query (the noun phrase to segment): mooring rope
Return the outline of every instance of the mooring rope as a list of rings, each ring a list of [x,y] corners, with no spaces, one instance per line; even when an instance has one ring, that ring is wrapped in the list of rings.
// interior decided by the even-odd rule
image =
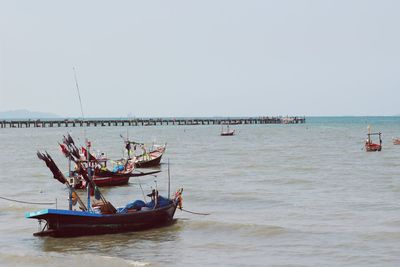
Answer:
[[[27,204],[44,205],[53,205],[57,203],[55,202],[30,202],[17,200],[4,197],[1,197],[0,195],[0,199],[3,199],[8,201],[22,203]]]
[[[185,212],[186,212],[197,215],[210,215],[210,213],[204,213],[194,212],[187,210],[186,210],[182,208],[183,209],[179,209],[181,210]]]

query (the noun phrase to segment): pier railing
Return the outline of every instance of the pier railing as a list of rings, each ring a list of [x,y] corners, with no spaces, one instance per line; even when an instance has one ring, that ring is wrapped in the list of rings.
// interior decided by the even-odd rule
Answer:
[[[292,124],[305,123],[306,121],[305,117],[299,117],[259,117],[237,118],[181,118],[177,119],[171,118],[145,118],[123,119],[67,119],[23,120],[0,120],[0,128],[21,128],[40,127],[44,128],[51,127],[84,127],[82,126],[90,127],[113,126],[151,126],[174,125],[226,125],[249,124]]]

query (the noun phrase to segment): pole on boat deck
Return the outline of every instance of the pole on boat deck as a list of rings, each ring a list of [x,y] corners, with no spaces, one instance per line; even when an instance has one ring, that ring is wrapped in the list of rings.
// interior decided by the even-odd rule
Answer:
[[[169,158],[168,161],[168,199],[170,199],[170,167]]]
[[[71,156],[68,156],[68,177],[71,177]]]
[[[154,180],[155,184],[155,190],[154,201],[154,205],[153,209],[156,209],[158,202],[158,191],[157,180]]]
[[[72,205],[73,207],[72,202],[72,189],[70,185],[69,187],[69,210],[72,210]]]
[[[371,134],[371,126],[369,125],[367,126],[368,132],[367,136],[368,134],[367,142],[370,143],[371,143],[371,136],[370,138]]]
[[[69,210],[72,210],[72,186],[74,185],[69,184],[69,180],[68,182],[69,186]],[[69,156],[68,159],[68,178],[72,177],[71,176],[71,156]]]
[[[93,178],[91,178],[90,159],[90,141],[87,140],[87,153],[86,158],[87,156],[87,161],[88,167],[87,165],[87,170],[89,181]],[[87,186],[87,205],[88,211],[91,211],[90,193],[90,184],[88,181]]]

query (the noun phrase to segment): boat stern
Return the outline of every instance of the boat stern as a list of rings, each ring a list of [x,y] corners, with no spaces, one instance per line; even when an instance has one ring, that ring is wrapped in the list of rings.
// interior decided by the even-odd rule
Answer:
[[[51,212],[48,211],[51,209],[45,209],[41,210],[32,212],[26,212],[25,214],[25,218],[36,219],[45,219],[46,215],[47,215]]]

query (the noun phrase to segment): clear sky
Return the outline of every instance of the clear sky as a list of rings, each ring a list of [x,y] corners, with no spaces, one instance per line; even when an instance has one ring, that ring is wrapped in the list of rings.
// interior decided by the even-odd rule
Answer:
[[[85,117],[166,116],[227,116],[292,115],[391,115],[400,114],[400,1],[336,0],[331,1],[281,0],[267,1],[246,0],[156,1],[39,1],[0,0],[0,111],[20,109],[55,113],[62,116],[81,116],[72,68],[76,67]]]

